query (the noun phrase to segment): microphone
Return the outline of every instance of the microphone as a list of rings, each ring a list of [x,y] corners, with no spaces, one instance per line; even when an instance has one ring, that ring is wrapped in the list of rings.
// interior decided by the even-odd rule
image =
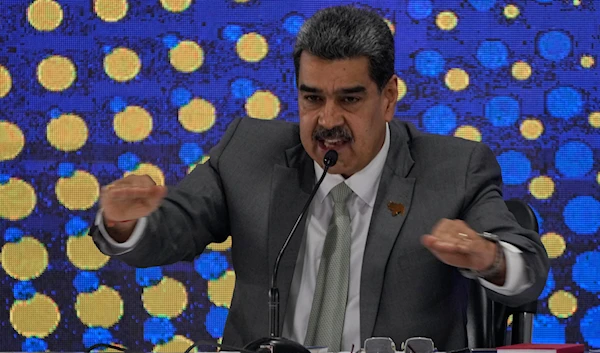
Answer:
[[[301,344],[285,338],[280,337],[279,326],[279,312],[280,306],[279,295],[279,291],[277,287],[277,274],[281,258],[304,215],[326,175],[329,168],[335,165],[339,156],[335,150],[328,150],[325,155],[323,161],[324,169],[320,178],[313,188],[309,197],[277,256],[274,266],[271,281],[271,287],[269,291],[269,313],[270,337],[263,337],[251,342],[244,347],[244,349],[257,352],[262,351],[273,353],[309,353],[309,351]]]

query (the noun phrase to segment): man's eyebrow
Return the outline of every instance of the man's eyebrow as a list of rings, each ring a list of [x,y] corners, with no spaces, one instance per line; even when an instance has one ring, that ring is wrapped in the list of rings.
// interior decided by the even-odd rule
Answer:
[[[301,84],[299,88],[302,91],[310,93],[320,93],[323,91],[317,88],[311,87],[310,87],[304,84]]]
[[[352,87],[339,89],[336,93],[341,94],[348,94],[361,93],[366,92],[366,88],[363,86],[359,85],[359,86]],[[301,91],[311,93],[322,93],[322,90],[317,88],[308,86],[304,84],[301,84],[299,88]]]

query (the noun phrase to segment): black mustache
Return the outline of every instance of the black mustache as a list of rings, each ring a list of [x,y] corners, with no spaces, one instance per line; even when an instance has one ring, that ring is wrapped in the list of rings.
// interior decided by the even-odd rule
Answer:
[[[337,126],[331,129],[327,129],[319,126],[313,131],[312,137],[314,140],[337,139],[341,140],[345,142],[353,140],[352,133],[346,127]]]

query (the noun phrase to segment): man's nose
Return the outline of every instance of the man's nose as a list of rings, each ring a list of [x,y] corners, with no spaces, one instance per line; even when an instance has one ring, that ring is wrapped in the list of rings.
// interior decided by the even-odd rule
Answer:
[[[333,100],[328,100],[323,107],[320,113],[318,121],[319,125],[327,129],[331,129],[337,126],[340,126],[344,124],[344,120],[343,115],[337,104]]]

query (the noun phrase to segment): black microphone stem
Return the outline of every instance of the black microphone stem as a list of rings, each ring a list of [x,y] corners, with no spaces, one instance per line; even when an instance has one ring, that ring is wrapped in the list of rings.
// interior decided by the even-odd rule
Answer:
[[[277,275],[280,261],[291,239],[316,193],[320,185],[323,181],[330,167],[336,164],[337,160],[337,152],[331,150],[326,153],[324,160],[324,170],[319,180],[313,188],[309,197],[283,245],[276,259],[273,270],[273,274],[271,280],[271,287],[269,291],[269,312],[270,334],[271,337],[280,337],[279,324],[279,312],[280,306],[279,295],[279,291],[277,287]]]

